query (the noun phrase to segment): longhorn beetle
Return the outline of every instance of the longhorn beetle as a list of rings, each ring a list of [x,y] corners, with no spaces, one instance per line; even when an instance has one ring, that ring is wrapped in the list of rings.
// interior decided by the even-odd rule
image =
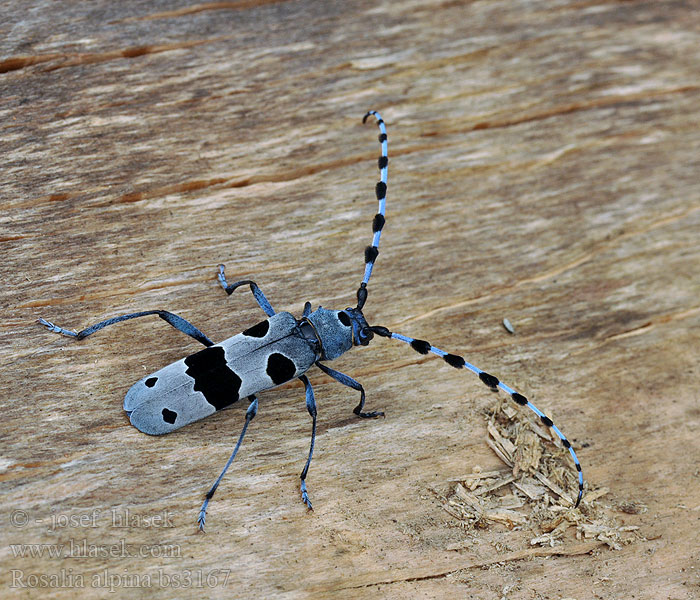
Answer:
[[[380,177],[375,189],[379,207],[372,224],[373,235],[372,244],[366,247],[364,276],[357,292],[357,305],[343,310],[330,310],[320,307],[312,312],[310,302],[306,302],[300,320],[287,312],[276,313],[255,281],[243,280],[228,284],[223,265],[219,265],[218,281],[229,296],[239,287],[248,286],[267,319],[218,344],[180,316],[164,310],[152,310],[122,315],[102,321],[78,332],[64,329],[42,318],[39,322],[53,332],[80,340],[112,324],[149,315],[157,315],[175,328],[203,344],[205,349],[171,364],[135,383],[126,394],[124,408],[132,424],[142,432],[152,435],[166,434],[223,409],[244,397],[250,402],[238,441],[222,472],[206,495],[197,519],[200,529],[204,530],[207,506],[238,451],[248,427],[259,409],[256,394],[297,378],[304,384],[307,409],[312,419],[311,441],[307,459],[301,474],[301,497],[308,509],[312,509],[306,485],[306,479],[315,444],[317,411],[312,387],[305,373],[314,365],[340,383],[360,392],[360,400],[353,413],[362,418],[372,418],[385,415],[380,411],[364,412],[365,394],[363,386],[352,378],[325,365],[322,361],[333,361],[354,346],[367,346],[375,335],[405,342],[420,354],[434,353],[452,367],[471,371],[492,390],[502,389],[516,404],[527,407],[536,414],[544,425],[553,430],[570,453],[578,473],[577,507],[583,495],[583,477],[580,463],[569,441],[550,419],[525,397],[492,375],[467,362],[463,357],[443,351],[424,340],[416,339],[394,332],[383,326],[369,326],[362,311],[369,293],[367,287],[378,252],[380,237],[384,226],[388,172],[387,133],[384,121],[377,111],[369,111],[363,118],[364,124],[369,116],[375,117],[379,130],[381,152],[378,162]]]

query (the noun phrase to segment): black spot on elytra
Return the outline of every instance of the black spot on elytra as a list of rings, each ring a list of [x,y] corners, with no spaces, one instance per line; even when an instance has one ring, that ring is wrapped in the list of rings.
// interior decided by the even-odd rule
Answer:
[[[175,423],[177,417],[177,413],[166,408],[163,408],[162,413],[163,419],[166,423],[171,424],[171,425]]]
[[[269,330],[269,321],[265,320],[243,331],[242,334],[251,337],[263,338],[268,332]]]
[[[266,370],[267,374],[276,385],[283,383],[292,379],[296,372],[296,367],[292,360],[285,356],[279,353],[273,353],[268,358]]]
[[[338,314],[338,318],[341,323],[345,326],[347,327],[351,326],[351,321],[349,317],[345,312],[341,311]]]
[[[154,387],[157,381],[157,377],[151,377],[147,379],[144,382],[146,386],[150,388]]]
[[[229,368],[226,362],[224,349],[219,346],[211,346],[186,358],[184,362],[188,367],[185,373],[194,379],[194,390],[202,393],[208,403],[212,405],[216,410],[220,410],[239,400],[239,392],[242,381],[240,377]]]

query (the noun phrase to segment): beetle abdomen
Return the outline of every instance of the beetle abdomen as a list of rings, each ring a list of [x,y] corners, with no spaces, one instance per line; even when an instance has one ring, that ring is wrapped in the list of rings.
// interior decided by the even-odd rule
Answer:
[[[142,432],[153,435],[164,434],[203,418],[234,403],[239,399],[274,387],[301,375],[311,367],[318,357],[311,343],[300,333],[294,316],[283,311],[233,337],[169,365],[135,383],[126,394],[124,405],[132,424]]]

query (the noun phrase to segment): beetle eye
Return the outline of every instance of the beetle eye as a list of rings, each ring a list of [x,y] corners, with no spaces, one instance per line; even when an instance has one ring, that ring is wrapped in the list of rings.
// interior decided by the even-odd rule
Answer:
[[[344,326],[349,327],[351,326],[351,321],[349,316],[343,311],[339,311],[338,314],[338,318],[339,320]]]
[[[359,333],[359,338],[360,344],[364,346],[368,345],[373,338],[374,334],[370,329],[366,328],[362,328]]]

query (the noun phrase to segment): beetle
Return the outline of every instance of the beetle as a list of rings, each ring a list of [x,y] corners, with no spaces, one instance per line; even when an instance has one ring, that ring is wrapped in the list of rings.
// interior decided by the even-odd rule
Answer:
[[[309,509],[313,509],[305,483],[313,453],[316,434],[317,412],[313,389],[305,373],[314,365],[340,383],[360,392],[360,400],[353,412],[360,418],[373,418],[385,415],[380,411],[364,412],[365,394],[363,386],[351,377],[327,366],[321,361],[332,361],[355,346],[367,346],[375,335],[404,342],[421,354],[433,353],[455,368],[471,370],[489,389],[505,391],[516,404],[527,407],[537,415],[542,423],[553,431],[570,453],[578,474],[578,493],[575,508],[583,497],[583,477],[581,465],[569,441],[551,420],[525,397],[492,375],[469,363],[461,356],[443,351],[426,341],[396,333],[383,326],[369,326],[362,312],[368,297],[368,285],[376,259],[385,217],[388,168],[388,142],[386,125],[378,112],[371,110],[363,116],[363,123],[374,116],[380,132],[378,137],[381,149],[378,164],[380,179],[374,188],[379,207],[372,223],[373,237],[371,245],[366,247],[364,276],[357,291],[357,305],[343,310],[331,310],[320,307],[312,312],[310,303],[306,301],[300,319],[287,312],[276,313],[258,285],[253,280],[242,280],[231,284],[227,282],[224,265],[219,265],[218,280],[228,296],[241,286],[248,286],[255,299],[268,318],[217,345],[184,318],[165,310],[151,310],[127,314],[102,321],[78,332],[62,328],[41,317],[38,322],[53,332],[81,340],[112,324],[149,315],[157,315],[175,328],[203,344],[204,349],[173,363],[138,381],[126,392],[124,408],[132,424],[142,432],[152,435],[166,434],[230,406],[242,398],[249,400],[244,424],[235,447],[222,472],[207,493],[197,518],[200,530],[204,530],[208,504],[239,450],[248,427],[258,411],[257,394],[298,377],[305,387],[307,409],[312,419],[312,435],[307,460],[300,476],[301,499]]]

